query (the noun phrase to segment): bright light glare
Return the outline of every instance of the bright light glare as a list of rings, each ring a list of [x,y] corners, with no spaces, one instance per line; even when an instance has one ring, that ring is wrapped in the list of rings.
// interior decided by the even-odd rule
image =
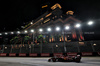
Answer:
[[[29,31],[25,30],[25,34],[26,33]]]
[[[96,44],[92,44],[95,46],[96,46]]]
[[[29,23],[32,24],[33,24],[33,22]]]
[[[44,29],[39,29],[40,32],[44,31],[42,30]]]
[[[0,33],[1,36],[3,34],[1,33]]]
[[[7,49],[7,47],[4,48]]]
[[[51,28],[46,29],[49,31],[51,31]]]
[[[14,32],[11,32],[11,34],[14,34]]]
[[[60,29],[60,27],[56,27],[56,31],[59,31]]]
[[[31,28],[31,32],[34,32],[33,28],[32,30]]]
[[[17,31],[18,34],[20,34],[20,31]]]
[[[6,36],[8,33],[5,33]]]
[[[78,24],[75,24],[77,25],[74,27],[78,28],[82,25]]]
[[[69,30],[69,26],[66,26],[65,29],[68,30]]]
[[[88,24],[88,25],[92,25],[93,23],[93,21],[89,21]]]

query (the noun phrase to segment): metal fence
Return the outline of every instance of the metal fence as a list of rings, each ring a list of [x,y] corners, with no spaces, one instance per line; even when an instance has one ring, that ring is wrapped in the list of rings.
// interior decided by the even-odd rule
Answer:
[[[67,51],[65,52],[100,52],[100,41],[86,41],[82,42],[65,42],[65,45],[64,45],[64,42],[58,42],[50,43],[46,43],[42,44],[44,43],[40,44],[30,44],[32,45],[25,44],[11,45],[0,45],[0,53],[28,53],[26,54],[31,53],[64,53],[65,50]],[[64,50],[64,46],[67,48],[65,49]]]

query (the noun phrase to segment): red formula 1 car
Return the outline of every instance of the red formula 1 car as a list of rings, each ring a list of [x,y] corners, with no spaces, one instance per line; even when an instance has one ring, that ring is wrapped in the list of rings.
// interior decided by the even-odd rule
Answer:
[[[49,59],[48,58],[48,62],[66,62],[70,61],[71,62],[80,62],[81,58],[81,56],[80,55],[72,56],[60,55],[59,56],[55,56]]]

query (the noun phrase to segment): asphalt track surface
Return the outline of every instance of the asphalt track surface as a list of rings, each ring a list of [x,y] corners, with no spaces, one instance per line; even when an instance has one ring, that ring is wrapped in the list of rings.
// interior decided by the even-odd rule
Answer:
[[[100,57],[82,57],[81,62],[80,63],[72,62],[47,62],[48,58],[42,58],[44,57],[40,58],[26,57],[0,57],[0,66],[100,66]]]

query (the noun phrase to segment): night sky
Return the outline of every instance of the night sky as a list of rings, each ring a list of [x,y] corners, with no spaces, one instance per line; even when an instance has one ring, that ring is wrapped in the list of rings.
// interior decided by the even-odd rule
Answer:
[[[1,1],[0,2],[0,32],[11,31],[17,30],[17,28],[21,29],[21,26],[23,26],[27,24],[29,22],[35,19],[41,15],[41,10],[42,12],[41,7],[42,5],[48,3],[50,7],[51,6],[55,4],[55,3],[59,3],[62,7],[63,13],[64,14],[67,12],[65,11],[71,10],[75,12],[74,15],[75,17],[84,22],[89,22],[87,21],[92,20],[96,23],[92,26],[89,26],[87,30],[86,26],[84,29],[83,27],[83,30],[88,31],[88,30],[93,31],[95,31],[97,36],[97,33],[99,36],[100,31],[99,27],[100,28],[99,24],[100,26],[100,4],[99,0],[95,1],[97,0],[82,0],[84,1],[80,0],[81,1],[73,0],[74,1],[70,0],[26,0],[28,1],[22,0],[3,0]]]

